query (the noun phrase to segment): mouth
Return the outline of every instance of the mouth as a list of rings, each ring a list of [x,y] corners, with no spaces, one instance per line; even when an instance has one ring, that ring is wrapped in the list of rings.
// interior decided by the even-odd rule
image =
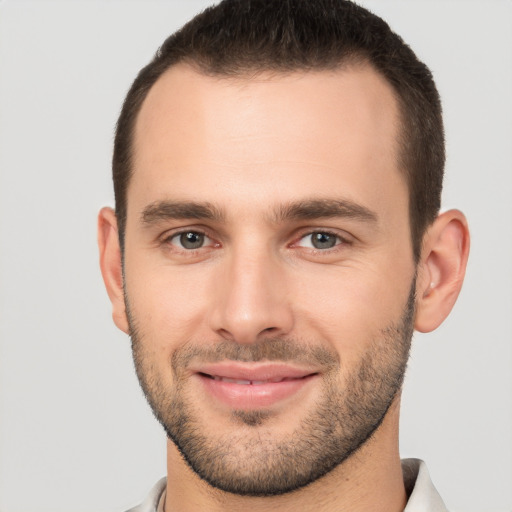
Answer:
[[[295,367],[285,364],[253,363],[244,363],[226,362],[206,365],[196,370],[194,374],[200,381],[210,398],[215,402],[219,402],[232,409],[255,409],[272,406],[284,401],[298,398],[305,393],[310,384],[319,378],[319,372],[309,369]]]
[[[200,372],[201,376],[215,380],[230,383],[242,385],[254,385],[252,386],[265,385],[271,383],[276,383],[295,380],[300,379],[304,379],[314,374],[307,375],[300,377],[287,377],[277,378],[262,380],[254,380],[240,379],[225,377],[217,375],[213,375],[205,374]]]

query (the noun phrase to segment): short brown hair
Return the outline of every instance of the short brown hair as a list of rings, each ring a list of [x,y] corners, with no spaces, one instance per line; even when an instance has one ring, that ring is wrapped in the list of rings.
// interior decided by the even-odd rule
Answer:
[[[133,83],[125,99],[116,129],[113,159],[113,176],[120,243],[123,249],[127,209],[127,190],[132,171],[133,135],[136,119],[149,90],[165,71],[179,62],[189,63],[204,74],[233,76],[267,70],[281,72],[334,69],[351,60],[367,62],[391,83],[399,104],[401,119],[399,166],[405,175],[409,190],[409,210],[412,242],[415,260],[419,258],[423,233],[437,216],[440,206],[445,157],[444,135],[440,99],[430,71],[404,42],[381,18],[348,0],[223,0],[222,2],[203,11],[166,40],[148,65],[142,69]]]

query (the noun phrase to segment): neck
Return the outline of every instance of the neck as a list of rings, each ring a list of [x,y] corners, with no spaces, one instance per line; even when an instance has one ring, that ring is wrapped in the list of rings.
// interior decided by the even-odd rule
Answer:
[[[369,441],[348,459],[328,474],[309,485],[297,491],[278,496],[264,497],[249,497],[230,494],[214,488],[199,478],[187,465],[172,442],[168,440],[168,473],[165,512],[219,512],[227,510],[234,512],[261,512],[265,511],[288,512],[299,510],[303,512],[338,512],[344,510],[355,512],[402,512],[406,504],[406,497],[398,449],[398,431],[399,403],[397,399],[388,412],[382,424]]]

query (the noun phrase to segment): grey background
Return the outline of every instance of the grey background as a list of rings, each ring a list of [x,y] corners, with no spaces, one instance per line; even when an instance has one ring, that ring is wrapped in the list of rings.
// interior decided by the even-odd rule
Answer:
[[[124,95],[135,75],[167,35],[209,2],[203,1],[32,1],[0,1],[0,512],[84,512],[121,511],[138,502],[158,478],[165,474],[165,438],[144,401],[133,371],[128,339],[114,328],[98,267],[95,228],[97,209],[114,202],[109,175],[113,128]],[[368,0],[361,3],[384,17],[432,69],[443,97],[447,134],[448,160],[444,205],[465,210],[471,225],[472,247],[467,280],[454,312],[442,327],[430,335],[416,335],[404,394],[401,433],[401,455],[425,458],[438,489],[452,511],[512,511],[512,354],[512,142],[512,2],[505,0]]]

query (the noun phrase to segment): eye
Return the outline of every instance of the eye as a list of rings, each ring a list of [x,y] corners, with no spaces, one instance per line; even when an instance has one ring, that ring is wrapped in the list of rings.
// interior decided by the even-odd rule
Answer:
[[[302,237],[297,245],[301,247],[311,248],[318,250],[323,250],[330,249],[343,242],[341,238],[335,234],[323,231],[316,231],[305,235],[307,236]]]
[[[205,234],[197,231],[185,231],[187,232],[178,233],[169,238],[168,242],[182,249],[191,250],[202,248],[206,245],[209,245],[213,242]]]

